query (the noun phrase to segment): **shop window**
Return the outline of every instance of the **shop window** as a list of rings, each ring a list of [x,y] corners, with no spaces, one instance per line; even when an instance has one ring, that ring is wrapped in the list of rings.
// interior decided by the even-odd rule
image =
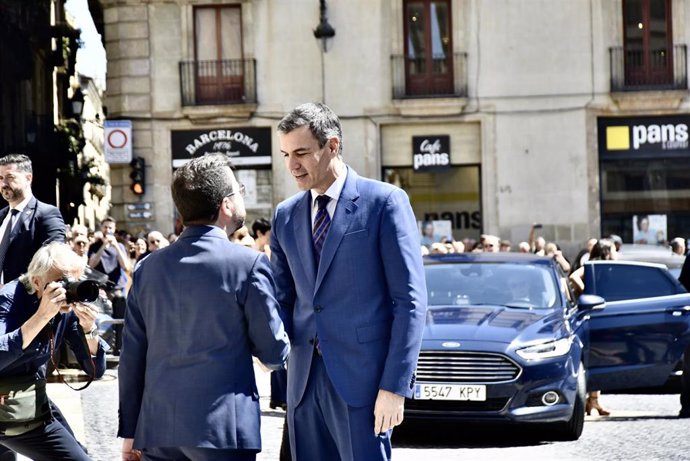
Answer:
[[[624,56],[625,84],[629,87],[639,87],[663,85],[671,85],[674,80],[673,70],[674,52],[671,27],[671,0],[624,0],[623,4],[624,26]]]
[[[466,238],[478,239],[481,232],[482,223],[481,214],[480,166],[474,165],[470,166],[454,166],[436,171],[424,172],[415,172],[412,167],[384,167],[383,176],[386,181],[402,188],[408,194],[416,218],[420,224],[427,221],[444,221],[454,240],[462,240]],[[441,240],[446,232],[435,229],[434,240]]]
[[[406,91],[406,96],[433,95],[448,95],[454,93],[453,69],[453,50],[451,38],[451,5],[450,0],[405,0],[404,5],[404,18],[405,52],[404,60]]]
[[[601,181],[602,235],[619,234],[625,243],[634,243],[634,223],[643,216],[659,216],[658,220],[666,224],[663,241],[678,236],[686,236],[690,225],[690,162],[685,158],[668,158],[664,159],[641,159],[607,160],[600,163]]]

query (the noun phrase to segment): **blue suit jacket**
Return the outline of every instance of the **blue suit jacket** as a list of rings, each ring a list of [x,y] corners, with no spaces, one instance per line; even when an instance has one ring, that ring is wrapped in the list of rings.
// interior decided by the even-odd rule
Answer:
[[[392,185],[359,177],[350,167],[348,174],[336,207],[331,226],[323,247],[319,268],[315,267],[311,229],[311,194],[303,191],[278,205],[275,215],[271,237],[272,260],[282,312],[292,343],[288,375],[288,406],[296,406],[301,400],[305,389],[313,355],[313,345],[309,343],[317,334],[327,372],[338,393],[350,406],[373,405],[379,388],[410,397],[422,336],[427,299],[418,228],[406,193]]]
[[[272,369],[281,367],[289,351],[289,342],[280,319],[269,262],[264,254],[231,242],[221,229],[211,226],[194,226],[186,229],[175,243],[151,254],[137,265],[129,293],[119,370],[120,420],[119,437],[134,438],[134,447],[196,447],[257,450],[261,449],[259,399],[254,376],[252,354]]]
[[[36,251],[43,245],[53,241],[65,242],[65,223],[59,210],[54,206],[39,201],[33,197],[18,218],[19,220],[13,228],[10,237],[10,244],[4,262],[4,281],[7,282],[16,278],[25,273],[32,258]],[[5,206],[0,212],[0,223],[4,220],[10,208]]]

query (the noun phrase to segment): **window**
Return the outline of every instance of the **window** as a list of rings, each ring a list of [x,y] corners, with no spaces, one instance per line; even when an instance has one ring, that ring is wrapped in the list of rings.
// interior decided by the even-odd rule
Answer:
[[[623,6],[624,24],[624,50],[625,82],[627,86],[643,86],[673,84],[673,44],[671,28],[671,0],[624,0]]]
[[[415,172],[412,167],[384,167],[383,176],[385,181],[400,187],[408,193],[414,213],[420,223],[426,221],[448,221],[453,239],[459,241],[467,238],[476,239],[480,237],[482,224],[481,215],[481,204],[480,167],[476,165],[454,166],[444,170],[424,172]],[[436,240],[440,241],[441,235],[435,235]]]
[[[633,243],[633,216],[647,214],[661,214],[667,217],[667,236],[672,237],[683,235],[690,224],[690,164],[686,158],[629,159],[609,160],[600,162],[601,190],[602,235],[616,234],[621,236],[625,243]]]
[[[614,301],[663,296],[677,294],[677,289],[672,280],[667,276],[665,272],[655,267],[633,266],[634,265],[595,264],[595,278],[596,294],[602,297],[607,301]]]
[[[451,14],[450,0],[406,0],[404,5],[405,37],[405,64],[406,92],[407,96],[420,95],[435,95],[450,94],[454,93],[453,76],[453,60],[451,36]]]
[[[195,51],[195,75],[197,104],[240,101],[244,98],[244,77],[245,71],[243,58],[242,41],[241,11],[240,6],[206,6],[194,8]]]

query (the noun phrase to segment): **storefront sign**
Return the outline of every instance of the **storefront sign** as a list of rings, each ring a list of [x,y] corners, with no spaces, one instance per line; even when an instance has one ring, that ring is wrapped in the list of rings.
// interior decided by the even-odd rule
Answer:
[[[412,136],[413,162],[413,170],[416,172],[424,172],[432,170],[445,169],[450,167],[450,135],[433,135],[429,136]]]
[[[126,164],[131,162],[132,158],[132,124],[131,120],[106,120],[104,123],[104,141],[105,159],[107,163],[114,164]]]
[[[173,167],[180,167],[192,158],[211,153],[219,153],[231,157],[234,166],[248,166],[271,165],[271,127],[236,127],[201,130],[179,130],[171,132],[171,138]]]
[[[690,116],[652,116],[654,117],[608,118],[598,118],[599,151],[601,155],[611,157],[615,155],[626,154],[654,156],[665,155],[690,155],[689,130]]]

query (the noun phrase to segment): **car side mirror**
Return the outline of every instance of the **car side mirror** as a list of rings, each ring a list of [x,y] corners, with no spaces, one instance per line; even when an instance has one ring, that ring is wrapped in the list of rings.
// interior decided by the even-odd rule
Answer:
[[[606,303],[605,299],[599,296],[595,295],[587,294],[582,294],[578,299],[578,308],[582,310],[601,310],[605,308]]]

